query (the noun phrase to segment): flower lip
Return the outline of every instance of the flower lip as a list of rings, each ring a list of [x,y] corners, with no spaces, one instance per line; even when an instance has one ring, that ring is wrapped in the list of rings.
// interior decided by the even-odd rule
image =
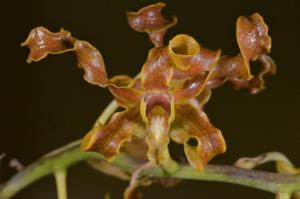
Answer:
[[[156,94],[150,94],[146,96],[145,96],[143,100],[146,106],[145,107],[145,115],[147,119],[152,117],[154,115],[171,115],[172,108],[171,105],[172,100],[170,95],[166,93],[158,93]]]

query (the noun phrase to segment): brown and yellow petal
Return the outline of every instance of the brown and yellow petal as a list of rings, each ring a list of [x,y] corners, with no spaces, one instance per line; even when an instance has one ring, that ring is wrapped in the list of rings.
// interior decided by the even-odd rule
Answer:
[[[237,27],[236,34],[237,40],[241,53],[235,57],[225,56],[221,58],[217,66],[213,70],[212,74],[208,83],[208,87],[212,88],[217,87],[221,85],[227,81],[231,82],[236,88],[245,88],[249,89],[250,93],[256,93],[260,91],[265,88],[264,83],[264,76],[268,74],[275,74],[276,70],[276,66],[272,59],[268,56],[266,54],[270,52],[271,48],[271,38],[268,34],[268,28],[263,19],[259,14],[255,13],[249,17],[239,17],[237,21]],[[262,68],[260,72],[253,76],[251,73],[250,64],[251,61],[255,61],[258,60],[262,64]]]
[[[134,80],[127,76],[122,75],[113,77],[110,80],[107,76],[106,70],[103,58],[100,52],[88,42],[79,40],[71,36],[71,34],[63,29],[57,33],[53,33],[43,27],[37,27],[31,31],[28,38],[22,45],[26,46],[30,49],[30,53],[28,58],[28,62],[34,61],[38,61],[44,58],[49,54],[57,54],[66,52],[71,51],[76,54],[77,60],[77,65],[85,71],[84,75],[84,79],[91,84],[98,85],[102,87],[106,87],[108,86],[111,92],[116,98],[120,105],[124,107],[129,107],[138,106],[141,99],[141,92],[134,88],[132,88]]]
[[[141,109],[140,107],[142,118],[146,124],[147,131],[146,133],[145,140],[149,147],[147,155],[149,160],[154,163],[158,165],[163,165],[171,161],[171,159],[168,148],[169,140],[169,130],[171,122],[174,120],[174,102],[171,96],[167,94],[151,94],[146,96],[141,103]]]
[[[41,26],[40,27],[34,28],[30,33],[28,37],[25,42],[22,43],[21,46],[26,46],[30,49],[30,53],[27,59],[28,64],[29,63],[33,61],[38,61],[44,58],[49,54],[57,54],[72,50],[74,49],[74,44],[76,40],[71,35],[71,33],[62,29],[59,32],[55,33],[50,32],[49,30]]]
[[[37,27],[32,30],[29,35],[26,41],[21,46],[26,46],[30,49],[30,53],[27,60],[29,62],[34,61],[38,61],[44,58],[49,54],[58,54],[70,51],[72,51],[77,55],[78,67],[85,70],[84,78],[88,83],[104,86],[107,84],[108,80],[103,59],[99,51],[87,42],[78,40],[71,36],[70,32],[66,31],[62,29],[57,33],[53,33],[43,27]]]
[[[150,5],[145,7],[141,9],[137,12],[127,12],[127,16],[129,24],[133,29],[139,32],[147,32],[151,41],[154,45],[158,47],[162,47],[163,45],[164,36],[168,28],[172,27],[173,26],[177,23],[177,20],[175,16],[171,21],[164,18],[161,13],[161,8],[165,7],[165,3],[158,3],[156,4]]]
[[[169,83],[172,77],[173,73],[173,66],[165,48],[155,47],[150,50],[148,56],[147,60],[143,66],[141,74],[141,80],[142,86],[145,91],[154,92],[160,91],[161,92],[167,92],[169,88]]]
[[[93,129],[86,135],[82,141],[81,145],[81,149],[87,151],[91,151],[98,152],[105,156],[107,160],[111,161],[119,152],[121,147],[125,142],[130,141],[135,132],[135,130],[138,124],[139,116],[139,110],[130,109],[124,111],[115,113],[112,117],[110,121],[104,126],[99,125],[99,126]]]
[[[191,104],[186,103],[184,104],[176,104],[176,118],[182,121],[184,128],[180,131],[175,132],[171,137],[174,141],[184,144],[184,150],[187,158],[190,163],[194,168],[198,170],[202,170],[207,163],[216,155],[226,152],[226,145],[223,137],[220,130],[214,127],[209,121],[205,113],[195,107]]]

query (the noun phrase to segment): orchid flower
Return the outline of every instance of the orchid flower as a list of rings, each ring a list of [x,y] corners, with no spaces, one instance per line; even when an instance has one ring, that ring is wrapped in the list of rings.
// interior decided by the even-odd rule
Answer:
[[[183,144],[186,157],[189,163],[200,172],[213,157],[226,151],[226,145],[221,131],[212,124],[202,108],[210,98],[211,90],[227,82],[233,84],[235,88],[246,88],[252,93],[256,93],[264,89],[264,75],[276,73],[276,66],[268,54],[271,48],[271,39],[268,35],[268,28],[260,15],[256,13],[249,17],[238,17],[236,37],[241,52],[236,56],[221,56],[221,51],[208,49],[200,45],[195,38],[185,34],[180,34],[171,39],[167,45],[164,44],[164,36],[168,28],[173,26],[178,22],[175,16],[170,21],[162,16],[161,10],[166,4],[158,3],[143,8],[137,12],[128,12],[127,16],[130,27],[139,32],[146,32],[154,46],[149,52],[148,57],[141,70],[140,74],[135,78],[122,75],[108,78],[104,61],[99,51],[88,42],[76,39],[69,32],[62,29],[58,33],[53,33],[43,27],[37,27],[31,31],[28,38],[23,44],[31,50],[27,62],[38,61],[44,58],[49,54],[57,54],[72,51],[77,57],[78,67],[84,70],[84,79],[92,84],[108,88],[121,107],[126,110],[114,113],[108,123],[100,125],[88,132],[82,141],[81,150],[99,152],[110,162],[117,156],[125,142],[130,142],[134,136],[145,140],[147,147],[147,156],[149,161],[156,165],[163,166],[167,171],[174,162],[170,155],[168,146],[171,140],[177,143]],[[261,71],[255,75],[251,74],[250,62],[259,60],[262,65]]]

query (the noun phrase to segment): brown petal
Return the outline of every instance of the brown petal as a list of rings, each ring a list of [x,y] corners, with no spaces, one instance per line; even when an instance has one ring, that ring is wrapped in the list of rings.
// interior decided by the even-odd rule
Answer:
[[[161,13],[161,8],[165,7],[165,3],[159,3],[151,5],[145,7],[141,9],[137,12],[127,12],[127,16],[129,24],[133,29],[139,32],[147,32],[149,35],[149,37],[152,42],[155,46],[163,46],[163,42],[164,36],[168,28],[172,27],[173,26],[177,23],[177,21],[176,17],[173,17],[172,21],[170,21],[164,18]]]
[[[166,49],[165,49],[157,47],[156,48],[152,48],[149,52],[149,54],[146,62],[143,66],[141,74],[143,88],[147,91],[167,91],[169,88],[169,81],[171,80],[173,72],[173,66],[169,57],[167,54]]]
[[[69,51],[73,51],[77,55],[78,65],[81,68],[85,70],[84,78],[88,83],[104,86],[107,84],[108,80],[103,59],[101,55],[92,45],[87,42],[78,40],[71,36],[70,32],[66,31],[62,29],[57,33],[53,33],[43,27],[37,27],[31,31],[26,41],[21,46],[26,46],[30,49],[30,53],[27,60],[29,62],[34,61],[38,61],[44,58],[49,54],[58,54],[63,53]]]
[[[92,84],[99,85],[103,87],[108,83],[108,80],[105,67],[104,61],[99,51],[89,43],[84,41],[77,41],[75,44],[75,52],[77,56],[78,67],[84,69],[85,73],[84,75],[84,79],[88,82]]]
[[[258,92],[265,88],[263,79],[264,75],[269,74],[275,74],[276,70],[276,66],[272,59],[268,56],[266,54],[270,52],[271,48],[271,38],[268,34],[268,28],[263,19],[259,14],[256,13],[249,17],[239,17],[237,21],[237,29],[236,34],[238,43],[241,53],[235,57],[224,56],[218,63],[217,67],[215,67],[212,75],[208,83],[208,87],[213,88],[219,86],[228,80],[233,83],[236,88],[247,88],[253,94]],[[262,66],[262,70],[254,76],[251,74],[250,65],[250,61],[256,61],[257,59],[261,62]]]
[[[218,154],[226,152],[226,145],[223,137],[220,130],[214,127],[209,121],[205,113],[198,109],[196,109],[193,105],[185,103],[187,104],[178,104],[176,107],[176,117],[182,121],[185,128],[185,132],[178,132],[182,135],[176,135],[175,141],[180,142],[184,144],[184,148],[187,158],[190,163],[195,169],[202,170],[204,166],[208,163],[208,161]],[[190,143],[194,141],[197,143]]]
[[[268,28],[263,19],[262,16],[257,13],[256,13],[248,17],[242,16],[238,18],[236,26],[237,26],[236,33],[237,40],[241,53],[246,60],[255,60],[257,59],[259,55],[269,53],[271,49],[271,38],[268,34]]]
[[[209,88],[214,88],[219,86],[231,79],[238,79],[247,81],[253,78],[253,77],[250,71],[250,68],[244,64],[244,59],[242,55],[240,54],[239,53],[236,57],[226,56],[221,57],[216,67],[213,68],[211,72],[211,76],[209,78],[208,83],[207,83]]]
[[[138,105],[141,98],[141,93],[136,90],[138,89],[131,88],[132,86],[133,80],[126,76],[116,76],[109,80],[107,76],[104,62],[102,56],[98,50],[89,43],[85,41],[77,40],[76,38],[72,37],[70,33],[62,29],[59,33],[53,33],[49,31],[43,27],[37,27],[30,32],[28,39],[21,45],[26,46],[30,49],[30,53],[28,58],[28,62],[34,61],[38,61],[44,58],[49,54],[56,54],[63,53],[69,51],[73,51],[77,57],[78,67],[83,69],[85,71],[84,78],[87,82],[104,87],[108,86],[113,95],[114,95],[121,106],[127,107],[131,107],[135,105]]]
[[[152,94],[145,97],[142,102],[140,107],[142,117],[144,121],[147,125],[147,131],[146,135],[145,140],[149,147],[147,155],[149,160],[154,163],[158,165],[163,165],[170,161],[171,159],[168,148],[169,140],[169,130],[170,124],[174,118],[174,103],[172,98],[167,94]]]
[[[30,33],[28,37],[25,42],[22,43],[21,46],[26,46],[30,49],[30,53],[28,57],[27,62],[29,63],[33,61],[38,61],[44,58],[49,54],[57,54],[73,50],[74,48],[74,44],[76,40],[72,37],[70,32],[66,31],[63,29],[56,33],[51,32],[45,28],[40,26],[41,27],[34,28]]]
[[[129,141],[135,132],[135,128],[137,127],[137,123],[139,119],[139,114],[138,110],[129,109],[124,111],[120,112],[114,114],[109,122],[104,126],[99,126],[91,130],[85,137],[82,141],[81,145],[81,149],[87,151],[93,151],[102,153],[110,162],[119,152],[120,148],[124,142]]]

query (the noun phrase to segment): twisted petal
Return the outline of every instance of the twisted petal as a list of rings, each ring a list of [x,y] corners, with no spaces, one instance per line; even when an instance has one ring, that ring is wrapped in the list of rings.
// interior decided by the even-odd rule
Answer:
[[[177,23],[177,21],[176,17],[173,17],[172,21],[170,21],[164,18],[161,13],[161,9],[166,6],[165,5],[164,3],[159,3],[151,5],[145,7],[141,9],[137,12],[127,12],[127,16],[129,24],[133,29],[139,32],[147,32],[151,41],[155,46],[159,47],[163,46],[163,42],[164,36],[168,28],[172,27],[173,26]]]
[[[89,43],[85,41],[79,41],[75,42],[75,47],[74,51],[77,56],[78,67],[83,69],[85,71],[84,78],[89,83],[102,86],[102,87],[106,85],[108,82],[104,61],[99,51]]]
[[[72,37],[70,33],[62,29],[59,33],[53,33],[49,31],[43,27],[37,27],[31,31],[26,41],[21,45],[26,46],[30,49],[30,53],[28,58],[28,62],[34,61],[38,61],[44,58],[49,54],[56,54],[63,53],[68,51],[72,51],[76,54],[77,58],[78,67],[83,69],[85,71],[84,75],[84,79],[88,82],[92,84],[97,85],[104,87],[108,86],[110,90],[115,97],[122,106],[129,107],[133,104],[137,104],[141,98],[141,93],[139,92],[131,86],[133,81],[132,79],[126,76],[117,76],[111,79],[107,77],[104,61],[99,51],[89,43],[85,41],[77,40],[76,38]]]
[[[234,84],[235,88],[248,88],[251,93],[256,93],[260,91],[265,88],[263,79],[264,75],[269,74],[275,74],[276,70],[276,66],[272,59],[268,56],[266,54],[270,52],[271,48],[271,38],[268,34],[268,28],[263,19],[259,14],[256,13],[249,17],[239,17],[237,21],[237,29],[236,34],[238,43],[241,53],[235,57],[231,57],[227,56],[222,57],[217,66],[213,69],[213,73],[210,78],[208,85],[211,89],[212,88],[219,86],[227,80]],[[262,68],[260,72],[254,76],[251,74],[250,65],[250,61],[254,61],[258,59],[262,63]]]
[[[169,88],[169,81],[171,80],[173,73],[173,69],[171,61],[168,56],[166,50],[166,49],[156,47],[150,50],[146,63],[143,66],[141,74],[143,88],[147,91],[167,91]]]
[[[167,94],[153,94],[145,97],[141,104],[141,114],[144,121],[147,125],[147,131],[146,135],[145,140],[149,147],[147,155],[149,160],[154,163],[158,165],[162,165],[170,161],[170,156],[168,148],[169,140],[169,132],[170,124],[174,118],[174,102],[172,98]]]
[[[180,104],[176,106],[176,118],[182,121],[184,126],[184,130],[178,131],[171,135],[171,137],[174,141],[179,143],[184,144],[184,150],[188,160],[195,169],[202,170],[209,160],[218,154],[226,152],[226,145],[223,137],[219,129],[216,128],[209,122],[207,117],[204,112],[198,109],[191,104],[186,103],[184,104]]]
[[[33,61],[38,61],[46,57],[49,53],[52,54],[57,54],[72,50],[74,49],[74,44],[76,40],[71,36],[71,33],[62,29],[57,33],[53,33],[47,30],[46,28],[42,27],[37,27],[32,30],[29,35],[25,42],[22,43],[21,46],[26,46],[30,49],[30,53],[27,59],[28,64],[29,63]]]
[[[99,125],[98,127],[91,130],[84,138],[81,144],[81,149],[87,151],[93,151],[102,153],[110,162],[119,152],[120,148],[125,141],[130,141],[132,137],[135,132],[135,128],[137,127],[137,123],[139,119],[139,114],[138,110],[131,109],[121,112],[115,113],[110,120],[107,125],[103,126]]]
[[[57,33],[53,33],[43,27],[37,27],[31,31],[26,41],[21,46],[26,46],[30,49],[30,53],[27,60],[29,62],[34,61],[38,61],[44,58],[49,54],[58,54],[63,53],[68,51],[72,51],[76,53],[79,67],[84,69],[85,73],[84,78],[88,83],[104,86],[108,81],[108,80],[103,59],[100,53],[90,44],[84,41],[80,41],[75,38],[71,36],[70,32],[66,31],[62,29]]]

